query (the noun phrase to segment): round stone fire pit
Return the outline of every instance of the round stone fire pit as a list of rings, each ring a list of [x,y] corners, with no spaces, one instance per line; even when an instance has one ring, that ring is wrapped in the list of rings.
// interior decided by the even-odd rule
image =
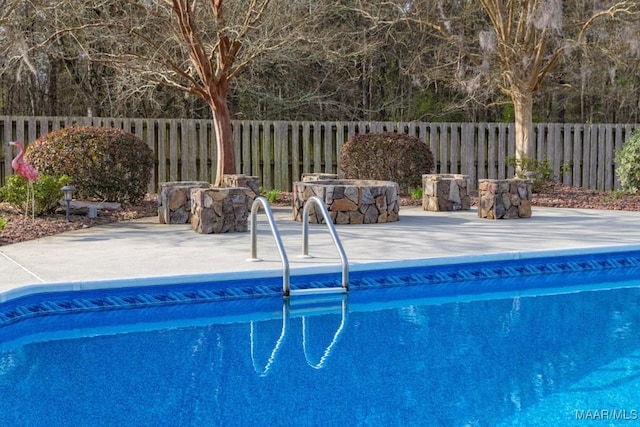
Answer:
[[[362,224],[394,222],[399,220],[399,188],[397,183],[388,181],[338,179],[303,182],[294,182],[293,187],[293,216],[296,221],[302,221],[304,204],[311,196],[317,196],[324,201],[334,223],[339,224]],[[322,215],[315,216],[314,206],[310,206],[309,223],[316,223],[322,222]]]

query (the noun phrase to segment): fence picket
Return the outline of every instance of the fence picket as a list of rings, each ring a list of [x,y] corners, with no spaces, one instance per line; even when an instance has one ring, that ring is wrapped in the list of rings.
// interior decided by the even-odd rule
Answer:
[[[606,134],[605,138],[606,138],[603,150],[604,150],[604,156],[605,168],[603,186],[602,188],[614,188],[614,174],[613,159],[614,151],[613,153],[614,139],[614,128],[610,126],[605,126],[604,130]]]
[[[274,188],[289,188],[291,184],[288,178],[289,174],[289,161],[288,154],[289,150],[288,141],[288,130],[286,126],[286,122],[276,121],[274,124],[274,157]]]
[[[477,132],[477,174],[475,178],[475,185],[472,185],[472,188],[476,188],[477,181],[481,179],[488,179],[487,170],[487,128],[486,130],[487,125],[483,123],[478,125]],[[472,182],[474,181],[474,178],[471,178]]]
[[[507,141],[507,137],[506,126],[504,123],[498,124],[498,136],[497,159],[497,164],[498,168],[497,179],[503,179],[507,178],[506,171],[506,164],[508,155],[507,150],[508,145]]]
[[[313,173],[322,173],[322,156],[321,133],[321,127],[319,122],[314,122],[312,131],[313,133],[313,145],[312,149],[313,157]]]
[[[604,140],[600,138],[600,130],[598,125],[592,123],[591,128],[591,139],[590,150],[591,148],[589,169],[590,177],[590,188],[596,189],[599,184],[601,172],[604,172],[602,159],[600,159],[600,151],[599,146],[600,142],[604,142]]]
[[[12,125],[13,121],[11,117],[7,117],[3,123],[3,139],[2,148],[0,151],[2,153],[3,159],[2,163],[4,165],[0,175],[2,185],[6,184],[6,179],[13,174],[11,163],[13,156],[13,147],[9,146],[7,143],[14,140],[13,135],[13,127]]]
[[[461,125],[461,164],[460,173],[470,176],[470,187],[475,188],[477,180],[476,160],[478,157],[476,143],[474,135],[474,130],[470,124],[465,123]]]
[[[271,131],[270,127],[264,125],[268,122],[260,122],[262,131],[260,140],[261,154],[260,162],[262,166],[262,176],[261,183],[264,188],[272,188],[272,171],[270,166],[271,150]]]
[[[570,169],[569,165],[571,165],[572,161],[573,152],[572,139],[571,140],[573,126],[570,124],[564,124],[563,129],[564,133],[563,138],[563,156],[562,173],[561,182],[571,185],[573,184],[573,176]]]
[[[164,182],[169,180],[167,174],[167,167],[169,160],[167,157],[167,145],[166,126],[162,123],[157,123],[157,142],[158,174],[158,178],[159,182]]]
[[[209,147],[208,128],[206,120],[200,120],[197,129],[197,136],[198,156],[197,160],[198,176],[198,181],[211,181],[210,172],[209,161]]]
[[[450,146],[450,169],[451,173],[460,173],[461,142],[460,139],[461,136],[459,124],[455,123],[451,123]]]
[[[340,122],[336,122],[335,127],[336,125],[336,173],[340,175],[343,173],[340,167],[339,161],[343,146],[345,142],[345,127],[344,123]]]
[[[305,173],[312,172],[311,165],[312,163],[311,158],[311,148],[313,144],[311,138],[311,130],[312,126],[310,122],[304,122],[303,127],[303,135],[302,144],[303,160],[302,169],[301,173]]]
[[[560,173],[562,161],[563,149],[562,126],[558,124],[550,124],[549,134],[552,135],[548,144],[548,148],[546,160],[549,162],[549,167],[551,168],[554,179],[557,179],[554,177],[560,177]]]
[[[291,122],[291,153],[290,151],[291,159],[291,177],[293,182],[298,182],[301,178],[300,163],[301,161],[300,156],[300,152],[301,148],[299,134],[300,136],[300,122]]]
[[[441,174],[446,174],[450,173],[449,164],[450,155],[449,154],[449,146],[450,148],[448,137],[449,132],[448,131],[449,125],[445,123],[438,126],[439,130],[438,147],[440,170],[439,168]]]
[[[583,129],[583,125],[579,124],[574,125],[573,142],[573,185],[580,187],[583,185],[582,174],[582,170],[583,164],[582,159],[583,143],[582,139],[584,135]]]
[[[25,127],[24,122],[24,118],[22,117],[18,117],[14,120],[16,120],[16,125],[15,140],[22,142],[25,146],[25,148],[28,144],[28,141],[25,141],[25,135],[24,131]]]
[[[143,139],[151,150],[157,163],[159,161],[157,144],[156,143],[157,139],[155,121],[151,120],[152,121],[146,121],[146,135],[143,131],[141,135],[145,136]],[[156,191],[155,185],[159,181],[157,173],[157,167],[153,167],[151,173],[151,181],[148,186],[148,190],[151,194]],[[140,125],[142,130],[142,124]]]

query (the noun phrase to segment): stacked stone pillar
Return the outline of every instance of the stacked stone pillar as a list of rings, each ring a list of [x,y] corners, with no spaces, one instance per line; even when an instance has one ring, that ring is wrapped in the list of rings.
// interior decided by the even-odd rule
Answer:
[[[206,188],[210,187],[210,183],[205,181],[178,181],[176,182],[164,182],[159,184],[158,195],[158,215],[160,224],[185,224],[190,222],[191,208],[191,190],[197,188]]]
[[[210,183],[205,181],[181,181],[160,183],[158,193],[158,212],[159,222],[165,224],[182,224],[191,223],[193,230],[199,233],[243,232],[248,230],[247,218],[254,199],[259,196],[259,177],[238,174],[223,175],[223,188],[212,187]]]
[[[422,206],[425,211],[447,211],[470,210],[471,200],[468,190],[469,176],[457,174],[426,174],[422,176],[423,190]]]
[[[399,189],[397,183],[388,181],[362,180],[312,180],[293,183],[293,218],[297,221],[302,221],[304,206],[310,197],[316,196],[323,200],[334,224],[369,224],[399,221]],[[322,217],[315,215],[315,209],[312,205],[309,212],[309,223],[322,223]]]
[[[322,173],[302,173],[301,177],[303,182],[317,181],[334,180],[338,179],[338,175],[336,174]]]
[[[260,184],[258,176],[252,176],[241,174],[224,174],[223,177],[223,187],[230,188],[243,187],[248,189],[251,200],[253,200],[260,195]]]
[[[532,181],[523,179],[505,179],[501,180],[485,179],[481,179],[478,186],[479,192],[479,198],[478,215],[480,218],[495,219],[505,219],[528,218],[532,215],[531,203],[532,191]]]
[[[248,215],[253,199],[251,191],[245,187],[231,188],[212,188],[198,188],[193,190],[191,194],[191,221],[192,229],[197,232],[202,234],[236,232],[244,232],[248,231]]]

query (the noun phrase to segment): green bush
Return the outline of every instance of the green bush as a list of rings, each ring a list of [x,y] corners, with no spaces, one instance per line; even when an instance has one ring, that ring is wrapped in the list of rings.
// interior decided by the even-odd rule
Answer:
[[[264,193],[264,196],[268,202],[272,203],[276,202],[277,199],[280,193],[280,191],[274,189]]]
[[[422,200],[423,196],[423,189],[420,187],[418,187],[412,190],[410,195],[412,200]]]
[[[41,174],[38,180],[32,184],[33,194],[29,198],[33,197],[35,203],[34,212],[36,216],[51,212],[57,207],[59,201],[63,195],[61,189],[64,186],[69,184],[70,180],[69,176],[63,176],[59,177]],[[0,199],[8,203],[18,209],[25,211],[27,208],[27,191],[31,191],[28,187],[28,182],[23,178],[18,175],[13,175],[8,178],[6,186],[0,188]],[[31,210],[31,205],[28,209]]]
[[[49,133],[28,146],[25,159],[33,164],[42,174],[63,174],[71,177],[71,185],[76,187],[75,196],[79,198],[104,200],[125,203],[134,203],[142,199],[146,193],[153,165],[153,154],[145,143],[134,135],[119,129],[87,127],[71,127]]]
[[[404,194],[408,194],[412,188],[422,188],[422,175],[430,173],[434,166],[434,158],[427,144],[415,137],[403,134],[384,132],[380,133],[357,134],[343,145],[341,154],[340,165],[347,178],[393,181],[397,183]]]
[[[615,155],[615,161],[617,165],[616,172],[623,192],[632,194],[637,192],[640,185],[640,129],[636,129],[627,137],[620,150],[616,150]]]
[[[514,156],[512,157],[508,157],[506,161],[508,166],[510,166],[516,169],[516,177],[522,179],[527,178],[527,172],[535,173],[533,180],[533,192],[538,192],[542,189],[544,185],[554,180],[553,170],[551,168],[549,160],[539,161],[535,158],[525,157],[518,159]]]

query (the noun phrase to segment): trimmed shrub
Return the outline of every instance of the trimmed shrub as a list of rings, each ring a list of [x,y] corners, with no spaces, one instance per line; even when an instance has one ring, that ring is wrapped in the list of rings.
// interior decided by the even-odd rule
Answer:
[[[516,171],[515,176],[520,179],[524,179],[527,178],[526,172],[532,172],[536,174],[532,181],[532,191],[536,193],[540,192],[545,185],[554,181],[553,171],[549,160],[539,161],[535,158],[525,157],[518,159],[514,156],[506,158],[507,165],[513,167]]]
[[[430,173],[434,166],[434,157],[427,144],[417,138],[408,135],[388,132],[378,133],[358,134],[343,145],[341,155],[340,164],[346,178],[392,181],[398,183],[401,192],[408,194],[413,188],[422,188],[422,175]]]
[[[142,199],[146,193],[153,165],[153,156],[151,150],[143,141],[132,134],[119,129],[88,127],[71,127],[49,133],[28,146],[25,159],[33,164],[43,174],[63,174],[71,177],[71,185],[76,187],[75,197],[125,203],[134,203]]]
[[[55,177],[55,176],[41,174],[38,180],[32,183],[32,187],[33,195],[29,195],[29,198],[33,197],[35,202],[34,213],[37,216],[54,211],[58,205],[58,201],[63,197],[62,187],[69,184],[70,180],[68,176]],[[8,178],[6,186],[0,188],[0,199],[23,211],[27,209],[27,192],[31,191],[28,187],[28,183],[25,179],[18,175],[13,175]],[[31,212],[30,205],[29,207],[29,215]]]
[[[627,138],[620,149],[615,151],[615,161],[617,165],[616,172],[623,192],[629,193],[633,194],[637,192],[640,187],[640,129],[635,129]]]

